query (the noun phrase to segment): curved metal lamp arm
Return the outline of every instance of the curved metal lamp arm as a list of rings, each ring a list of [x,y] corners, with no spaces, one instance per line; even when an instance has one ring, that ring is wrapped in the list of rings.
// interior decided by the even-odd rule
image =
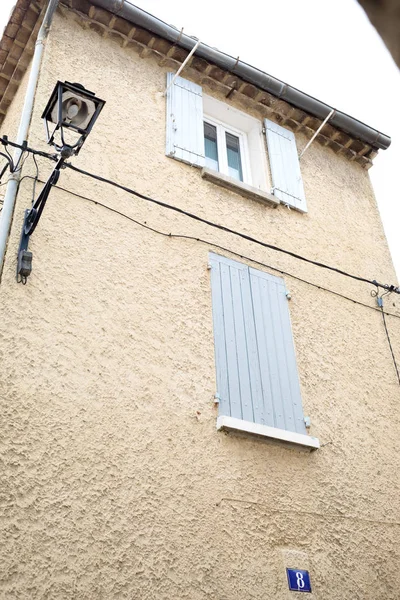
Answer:
[[[32,262],[32,254],[28,249],[30,237],[35,230],[37,226],[46,203],[52,187],[56,184],[59,178],[61,168],[67,157],[62,155],[58,160],[51,174],[36,200],[31,208],[25,211],[25,215],[21,235],[18,253],[17,274],[17,281],[25,284],[28,276],[30,275]]]
[[[34,231],[39,221],[49,195],[52,186],[56,184],[59,178],[60,173],[60,169],[65,161],[65,157],[61,157],[58,161],[50,176],[30,210],[29,210],[25,219],[23,228],[25,235],[30,236]]]

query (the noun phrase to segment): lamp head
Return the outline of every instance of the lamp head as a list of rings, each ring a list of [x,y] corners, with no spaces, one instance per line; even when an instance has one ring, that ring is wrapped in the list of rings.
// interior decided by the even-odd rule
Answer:
[[[45,121],[48,141],[49,144],[53,144],[59,152],[65,146],[71,148],[71,154],[77,154],[91,130],[105,103],[106,102],[96,97],[94,93],[84,88],[82,84],[58,81],[53,91],[42,116]],[[49,128],[50,123],[56,124],[53,131],[50,135]],[[57,132],[59,132],[59,144],[56,140]],[[65,139],[68,134],[68,141]]]

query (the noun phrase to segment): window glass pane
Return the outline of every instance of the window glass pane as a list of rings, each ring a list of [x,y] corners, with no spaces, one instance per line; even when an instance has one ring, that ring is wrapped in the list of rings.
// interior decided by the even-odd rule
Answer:
[[[206,167],[210,168],[217,171],[219,170],[218,156],[217,141],[217,131],[216,127],[208,123],[204,122],[204,128],[205,150],[205,161]]]
[[[240,149],[239,138],[227,132],[226,131],[226,136],[227,156],[229,176],[239,180],[239,181],[243,181],[242,166],[241,162]]]

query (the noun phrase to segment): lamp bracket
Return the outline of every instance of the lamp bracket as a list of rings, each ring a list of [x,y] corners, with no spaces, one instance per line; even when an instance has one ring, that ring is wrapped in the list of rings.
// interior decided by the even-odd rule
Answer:
[[[59,178],[61,168],[63,168],[65,160],[70,155],[67,150],[66,154],[62,153],[48,179],[36,200],[31,208],[26,210],[25,213],[18,252],[17,277],[18,282],[26,283],[26,279],[31,274],[32,253],[28,251],[29,241],[30,237],[35,230],[40,218],[46,203],[52,187],[56,184]]]

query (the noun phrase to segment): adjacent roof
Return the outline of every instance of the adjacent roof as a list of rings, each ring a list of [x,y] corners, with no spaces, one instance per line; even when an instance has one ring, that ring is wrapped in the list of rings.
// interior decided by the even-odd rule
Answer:
[[[400,4],[399,0],[387,0],[383,1],[371,0],[358,0],[359,4],[362,6],[371,22],[381,36],[398,67],[400,68]]]
[[[201,43],[185,69],[199,76],[204,84],[222,90],[226,96],[240,94],[250,100],[267,116],[271,116],[279,123],[297,131],[302,131],[311,136],[331,111],[332,107],[262,71],[205,44]],[[124,46],[132,46],[140,52],[141,56],[152,55],[163,65],[177,69],[197,42],[195,38],[188,36],[125,0],[60,0],[61,9],[67,8],[88,26],[101,34],[118,38]],[[0,126],[30,60],[46,0],[18,0],[0,43]],[[368,168],[378,149],[386,149],[392,141],[385,134],[340,111],[336,111],[317,137],[317,141],[329,147]]]

